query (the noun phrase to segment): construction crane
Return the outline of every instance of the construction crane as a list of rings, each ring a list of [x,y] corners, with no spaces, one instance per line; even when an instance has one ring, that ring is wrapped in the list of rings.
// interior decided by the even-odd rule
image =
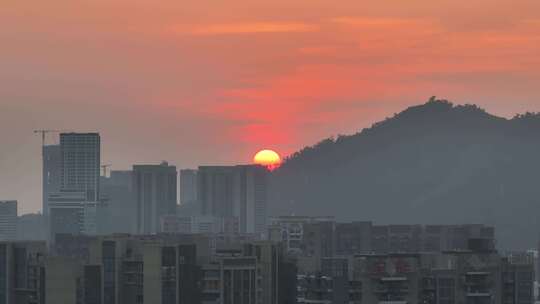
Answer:
[[[105,165],[101,165],[101,167],[103,171],[103,176],[106,177],[107,177],[107,168],[111,167],[113,165],[109,164],[103,164]]]
[[[51,133],[55,133],[64,132],[60,130],[49,130],[43,129],[41,130],[34,130],[33,133],[36,134],[41,134],[42,140],[42,146],[46,146],[45,145],[46,134]]]

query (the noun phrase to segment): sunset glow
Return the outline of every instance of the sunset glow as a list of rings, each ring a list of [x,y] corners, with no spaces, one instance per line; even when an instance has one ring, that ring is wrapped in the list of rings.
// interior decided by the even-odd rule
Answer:
[[[364,1],[298,0],[252,1],[224,0],[176,1],[170,0],[144,1],[109,0],[103,1],[4,1],[0,13],[0,36],[2,43],[0,50],[0,137],[4,138],[3,148],[33,144],[27,139],[29,127],[22,122],[32,121],[32,127],[75,130],[98,129],[115,139],[106,146],[109,161],[117,167],[127,168],[136,160],[132,154],[146,160],[167,159],[187,167],[200,163],[241,162],[251,158],[255,150],[269,146],[286,156],[330,136],[355,133],[413,104],[420,104],[433,95],[459,103],[475,103],[494,114],[509,117],[525,111],[540,111],[540,4],[539,0],[411,1]],[[0,186],[13,179],[25,181],[19,186],[2,188],[4,196],[22,196],[24,211],[35,210],[41,195],[37,190],[40,182],[29,175],[33,168],[27,160],[39,158],[30,152],[7,150],[0,171],[13,173],[0,176]]]
[[[278,153],[272,150],[268,150],[266,149],[258,152],[254,157],[253,162],[260,165],[265,166],[270,170],[273,170],[279,167],[281,163],[281,158]]]

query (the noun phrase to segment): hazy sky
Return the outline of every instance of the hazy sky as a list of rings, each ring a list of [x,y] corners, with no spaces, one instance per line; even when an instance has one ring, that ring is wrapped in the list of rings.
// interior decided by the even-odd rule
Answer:
[[[18,199],[22,213],[40,209],[40,138],[31,134],[34,128],[49,128],[82,131],[99,131],[102,136],[102,160],[117,169],[127,169],[134,163],[169,161],[179,167],[194,167],[199,164],[248,162],[259,148],[272,148],[285,155],[330,135],[354,132],[398,111],[409,105],[421,103],[434,95],[460,103],[475,103],[498,115],[511,116],[520,111],[540,111],[540,0],[446,0],[370,1],[348,0],[269,0],[251,1],[225,0],[32,0],[0,0],[0,199]]]

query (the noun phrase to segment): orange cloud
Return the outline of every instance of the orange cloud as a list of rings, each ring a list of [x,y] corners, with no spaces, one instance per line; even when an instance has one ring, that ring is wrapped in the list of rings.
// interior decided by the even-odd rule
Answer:
[[[225,35],[240,34],[274,33],[296,33],[313,32],[319,30],[318,25],[299,22],[254,22],[250,23],[235,23],[211,24],[196,26],[190,26],[186,27],[182,26],[178,27],[174,27],[174,32],[179,33],[200,36]]]
[[[331,18],[331,22],[339,24],[346,25],[368,27],[406,26],[415,26],[421,24],[431,24],[432,26],[433,21],[423,19],[403,18],[395,18],[373,17],[349,17],[344,16],[340,17]]]

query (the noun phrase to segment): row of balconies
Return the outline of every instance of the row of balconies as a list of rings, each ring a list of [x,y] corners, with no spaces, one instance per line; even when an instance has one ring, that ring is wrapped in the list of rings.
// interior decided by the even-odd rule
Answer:
[[[375,289],[374,293],[381,294],[405,294],[409,293],[409,288],[407,287],[392,288],[384,287],[379,287]]]

